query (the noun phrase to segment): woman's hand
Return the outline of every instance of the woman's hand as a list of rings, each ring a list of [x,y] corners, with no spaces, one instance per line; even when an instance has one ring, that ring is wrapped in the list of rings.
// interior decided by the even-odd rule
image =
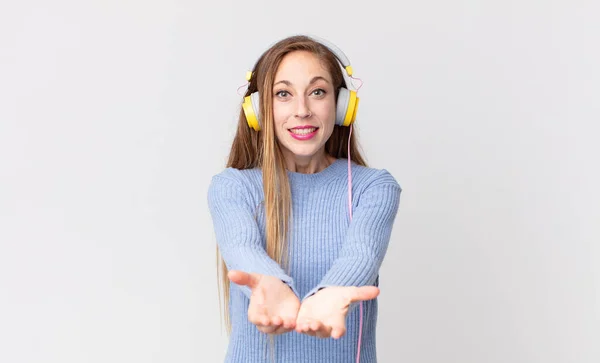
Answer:
[[[300,301],[291,288],[282,281],[272,276],[233,270],[228,273],[228,278],[234,283],[247,286],[251,289],[252,293],[248,310],[248,317],[249,321],[256,325],[259,331],[269,334],[282,334],[290,331],[295,328],[297,315],[300,305]]]
[[[379,288],[374,286],[352,287],[335,286],[322,289],[305,300],[302,304],[298,313],[296,324],[296,332],[324,338],[331,337],[335,339],[341,338],[346,333],[346,327],[345,320],[350,304],[356,302],[370,300],[376,298],[379,294]]]

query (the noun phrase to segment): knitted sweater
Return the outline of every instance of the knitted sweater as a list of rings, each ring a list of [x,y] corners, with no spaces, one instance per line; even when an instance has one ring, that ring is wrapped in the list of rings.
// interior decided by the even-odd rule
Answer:
[[[212,178],[208,192],[208,202],[218,246],[229,270],[238,270],[275,276],[290,286],[301,302],[320,289],[329,286],[353,286],[378,285],[378,273],[386,252],[399,204],[401,187],[386,169],[375,169],[352,164],[352,221],[348,209],[348,190],[347,159],[339,159],[319,173],[307,174],[288,171],[292,198],[292,212],[289,240],[289,274],[267,255],[265,248],[265,211],[261,169],[242,170],[227,168]],[[275,361],[279,363],[355,363],[358,343],[360,309],[353,303],[346,318],[346,334],[338,340],[313,337],[293,331],[282,335],[275,335]],[[225,363],[249,363],[270,362],[271,355],[268,335],[260,332],[248,319],[247,314],[251,292],[249,288],[230,283],[230,309],[232,328]],[[363,325],[361,349],[361,362],[376,363],[376,343],[377,299],[363,302]]]

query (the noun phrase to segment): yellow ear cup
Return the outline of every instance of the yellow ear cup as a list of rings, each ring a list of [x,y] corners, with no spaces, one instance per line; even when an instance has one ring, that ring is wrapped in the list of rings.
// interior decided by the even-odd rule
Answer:
[[[250,127],[256,131],[260,131],[260,126],[255,112],[253,108],[251,96],[246,96],[242,105],[247,121],[247,122]]]
[[[356,103],[355,105],[353,115],[350,124],[353,124],[355,122],[358,109],[360,98],[358,97],[356,97]]]
[[[350,126],[351,123],[353,123],[356,117],[356,112],[358,107],[358,103],[359,97],[358,99],[356,91],[349,91],[349,96],[348,105],[344,119],[343,126]]]

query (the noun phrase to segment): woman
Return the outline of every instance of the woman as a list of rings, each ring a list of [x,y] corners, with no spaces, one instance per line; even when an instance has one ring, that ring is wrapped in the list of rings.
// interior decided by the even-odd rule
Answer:
[[[220,279],[225,299],[225,319],[231,336],[225,362],[248,363],[269,361],[269,357],[276,362],[376,362],[375,334],[377,314],[378,272],[386,252],[401,193],[401,187],[386,170],[368,168],[358,150],[356,138],[350,127],[355,118],[358,99],[354,91],[348,91],[339,62],[352,74],[347,58],[332,44],[306,36],[292,36],[278,42],[261,55],[249,77],[249,83],[226,170],[213,177],[208,192],[208,200],[216,234],[221,271]]]

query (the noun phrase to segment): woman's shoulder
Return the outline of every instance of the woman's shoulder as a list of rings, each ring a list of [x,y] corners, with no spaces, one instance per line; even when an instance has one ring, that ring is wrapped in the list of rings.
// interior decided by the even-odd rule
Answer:
[[[208,192],[211,194],[215,194],[224,193],[228,194],[232,193],[240,195],[253,196],[256,194],[260,194],[262,182],[262,175],[260,169],[239,169],[231,167],[228,167],[212,176]]]
[[[212,176],[212,182],[227,182],[231,183],[242,184],[255,181],[258,177],[258,179],[262,178],[261,172],[259,168],[247,169],[239,169],[231,167],[228,167],[217,173]]]
[[[400,183],[388,169],[382,168],[372,167],[355,164],[352,164],[352,177],[354,185],[364,185],[365,187],[374,185],[387,184],[391,184],[401,189]]]

